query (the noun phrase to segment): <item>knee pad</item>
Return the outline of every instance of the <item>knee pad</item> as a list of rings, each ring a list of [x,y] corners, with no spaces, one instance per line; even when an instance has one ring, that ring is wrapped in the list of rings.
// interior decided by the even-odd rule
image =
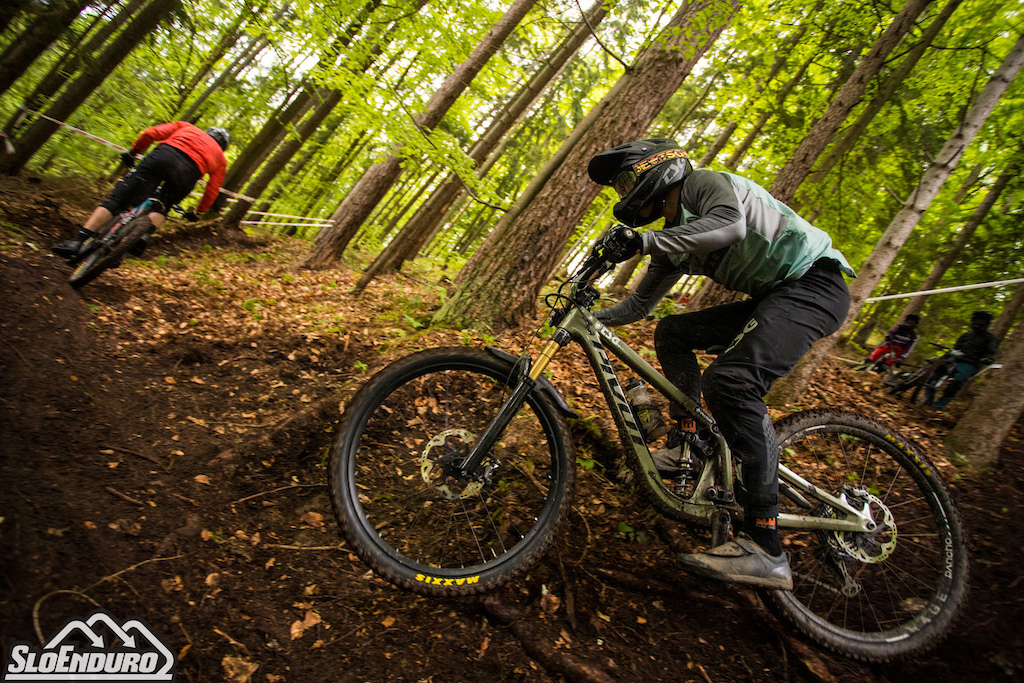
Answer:
[[[711,364],[704,372],[701,378],[702,391],[709,403],[716,402],[727,405],[741,399],[751,392],[756,393],[752,382],[741,373],[738,369],[727,364],[720,364],[716,362]]]

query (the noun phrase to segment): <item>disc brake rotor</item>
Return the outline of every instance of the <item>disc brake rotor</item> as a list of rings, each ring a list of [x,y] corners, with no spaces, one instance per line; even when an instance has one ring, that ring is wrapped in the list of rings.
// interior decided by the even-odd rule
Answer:
[[[876,496],[865,491],[859,491],[856,496],[858,500],[865,503],[867,512],[876,523],[875,529],[870,532],[836,532],[835,537],[842,552],[852,558],[865,563],[879,563],[885,561],[895,549],[897,544],[897,531],[893,514],[885,504]]]
[[[476,497],[483,488],[486,479],[480,478],[469,481],[458,481],[450,473],[455,463],[462,460],[468,453],[471,445],[475,440],[475,435],[464,429],[448,429],[439,433],[429,440],[420,457],[420,470],[422,479],[428,486],[432,487],[445,499],[454,500]]]

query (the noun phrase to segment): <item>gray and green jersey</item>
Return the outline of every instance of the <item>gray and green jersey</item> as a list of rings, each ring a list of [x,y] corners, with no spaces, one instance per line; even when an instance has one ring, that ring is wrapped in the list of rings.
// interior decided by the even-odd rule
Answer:
[[[649,314],[683,274],[705,275],[728,288],[758,297],[781,283],[798,279],[820,258],[834,259],[845,274],[855,278],[855,273],[841,253],[833,247],[828,234],[812,225],[755,183],[731,173],[696,170],[685,179],[680,196],[680,210],[675,223],[662,229],[642,233],[642,253],[652,256],[648,271],[632,296],[598,314],[599,319],[613,326],[637,321]]]

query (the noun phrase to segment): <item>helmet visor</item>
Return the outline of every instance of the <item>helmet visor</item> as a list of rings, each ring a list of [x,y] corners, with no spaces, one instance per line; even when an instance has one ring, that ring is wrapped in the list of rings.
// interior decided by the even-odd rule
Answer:
[[[631,168],[619,173],[615,178],[612,184],[613,188],[620,198],[624,197],[635,187],[638,177],[635,171]]]

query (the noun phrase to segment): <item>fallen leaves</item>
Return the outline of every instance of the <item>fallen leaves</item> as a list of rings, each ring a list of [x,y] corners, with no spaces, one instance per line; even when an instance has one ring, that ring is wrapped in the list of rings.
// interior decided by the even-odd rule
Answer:
[[[306,631],[322,621],[321,616],[314,610],[311,609],[306,611],[303,619],[294,621],[291,626],[290,631],[291,639],[296,640],[302,638]]]
[[[164,592],[168,593],[182,591],[184,587],[182,579],[180,575],[177,575],[172,578],[164,579],[160,582]]]
[[[304,523],[315,528],[319,528],[323,527],[323,515],[317,512],[309,511],[302,515],[301,520]]]
[[[227,655],[222,659],[221,663],[225,673],[225,680],[231,683],[249,683],[253,675],[259,667],[258,663],[252,662],[239,656]]]

